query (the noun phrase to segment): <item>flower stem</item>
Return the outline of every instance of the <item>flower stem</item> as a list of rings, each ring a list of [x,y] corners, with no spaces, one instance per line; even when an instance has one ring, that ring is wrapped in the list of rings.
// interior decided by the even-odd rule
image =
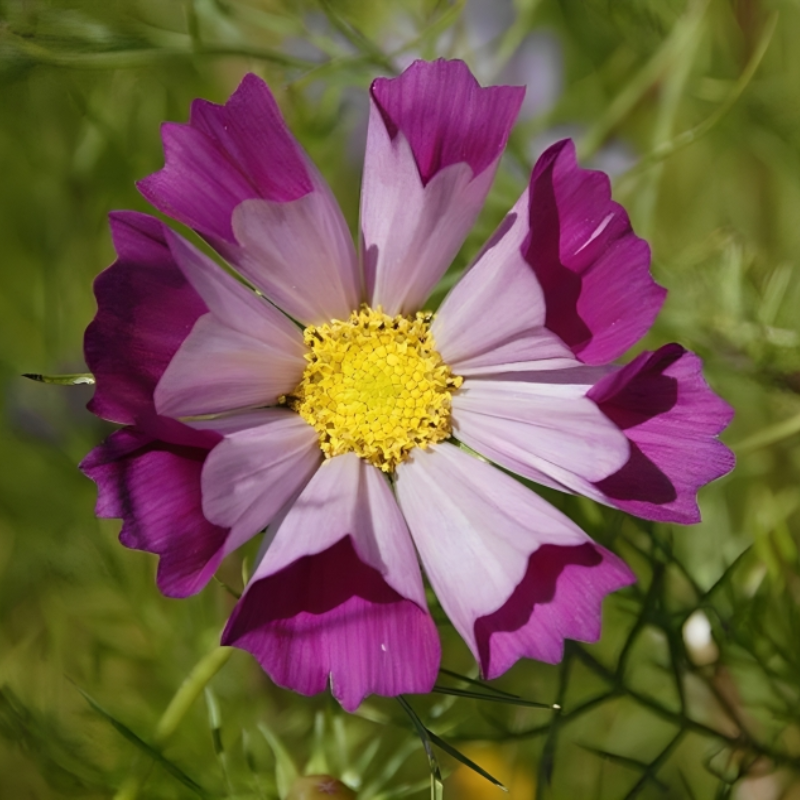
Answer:
[[[154,735],[154,745],[162,745],[172,736],[195,701],[214,677],[230,658],[234,648],[226,647],[217,647],[201,659],[195,666],[178,689],[158,722]],[[132,770],[115,795],[113,800],[136,800],[143,785],[152,770],[153,763],[151,759],[139,757],[134,763]]]

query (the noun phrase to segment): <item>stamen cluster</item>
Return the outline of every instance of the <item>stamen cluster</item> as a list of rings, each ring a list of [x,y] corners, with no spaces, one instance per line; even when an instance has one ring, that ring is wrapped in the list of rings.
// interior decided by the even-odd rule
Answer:
[[[308,362],[301,383],[284,401],[319,432],[321,448],[327,457],[353,452],[386,472],[391,472],[397,464],[405,460],[414,446],[423,448],[450,437],[451,393],[461,385],[463,379],[453,375],[436,350],[430,327],[432,314],[420,311],[413,317],[385,315],[381,309],[364,306],[344,321],[338,320],[304,329],[304,339],[310,349],[305,357]]]

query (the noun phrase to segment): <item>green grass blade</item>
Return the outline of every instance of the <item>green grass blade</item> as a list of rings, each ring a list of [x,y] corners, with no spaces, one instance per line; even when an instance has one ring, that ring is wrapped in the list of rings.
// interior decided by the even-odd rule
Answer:
[[[508,792],[508,789],[497,779],[440,737],[428,730],[427,733],[430,738],[431,742],[444,751],[449,755],[472,770],[503,791]]]
[[[97,713],[104,718],[125,738],[147,755],[162,766],[167,772],[201,798],[211,800],[214,796],[198,784],[178,767],[166,758],[156,749],[144,741],[129,728],[110,714],[82,689],[76,685],[77,689],[93,709]]]
[[[439,670],[440,673],[471,685],[477,686],[484,690],[489,691],[498,695],[514,699],[521,699],[520,696],[504,691],[482,681],[472,678],[442,667]]]
[[[430,763],[432,776],[441,782],[441,775],[436,757],[431,745],[434,744],[449,755],[504,791],[509,791],[502,783],[485,770],[464,755],[454,747],[429,730],[422,722],[418,716],[403,697],[399,695],[397,699],[411,719],[423,744]]]
[[[432,692],[447,695],[471,699],[536,708],[553,709],[558,707],[551,704],[543,703],[532,701],[528,701],[521,698],[507,697],[503,695],[495,695],[486,693],[474,692],[467,690],[463,690],[451,687],[445,687],[437,684],[433,687]]]
[[[282,798],[286,795],[299,774],[297,767],[284,743],[264,722],[259,722],[258,727],[271,749],[276,763],[276,780],[278,791]]]
[[[768,49],[777,25],[779,15],[777,11],[771,15],[765,26],[757,46],[739,78],[727,97],[710,116],[694,127],[678,135],[673,139],[655,148],[643,158],[624,176],[625,180],[647,168],[671,156],[695,142],[705,135],[728,113],[750,84]]]
[[[432,799],[436,797],[436,786],[442,784],[442,778],[441,773],[437,759],[432,747],[430,733],[413,709],[401,695],[396,698],[410,718],[423,745],[429,763],[431,782],[431,795]]]

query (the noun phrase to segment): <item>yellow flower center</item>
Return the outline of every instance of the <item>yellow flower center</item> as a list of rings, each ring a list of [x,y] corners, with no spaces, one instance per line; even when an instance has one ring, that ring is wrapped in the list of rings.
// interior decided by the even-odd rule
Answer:
[[[420,311],[415,317],[389,316],[380,310],[364,306],[344,321],[336,320],[324,325],[306,327],[303,337],[310,350],[305,357],[308,363],[298,388],[281,400],[297,412],[319,432],[321,448],[327,457],[353,452],[386,472],[390,472],[416,447],[424,448],[450,436],[451,393],[461,385],[463,379],[453,375],[436,350],[430,330],[432,314]]]

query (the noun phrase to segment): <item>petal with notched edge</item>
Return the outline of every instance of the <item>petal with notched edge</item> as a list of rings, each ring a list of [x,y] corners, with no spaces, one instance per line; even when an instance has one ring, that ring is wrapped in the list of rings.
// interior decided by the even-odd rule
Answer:
[[[534,271],[544,294],[546,309],[546,326],[563,340],[581,361],[588,364],[605,364],[620,356],[648,331],[663,303],[666,291],[655,283],[650,274],[650,251],[647,243],[633,234],[627,212],[611,199],[610,182],[604,173],[580,168],[577,164],[574,145],[569,139],[550,147],[536,162],[529,186],[529,215],[530,235],[523,249],[523,255]]]
[[[611,556],[615,578],[601,579],[588,594],[586,607],[575,609],[583,623],[569,623],[570,604],[574,599],[573,572],[568,565],[596,567],[595,556],[586,557],[583,551],[601,551],[574,523],[521,484],[494,467],[447,443],[415,451],[412,458],[398,466],[396,485],[398,500],[430,581],[444,610],[487,674],[495,677],[521,657],[550,658],[566,637],[595,639],[599,630],[599,596],[632,580],[623,564]],[[548,581],[559,586],[554,598],[541,591]],[[558,553],[553,566],[549,553]],[[495,654],[495,634],[499,635]]]
[[[408,531],[383,474],[352,453],[331,459],[322,465],[289,511],[267,535],[274,537],[226,627],[222,642],[251,651],[276,683],[307,695],[323,691],[330,679],[331,691],[346,710],[354,710],[369,693],[391,696],[406,692],[429,692],[435,680],[441,653],[435,625],[427,612],[420,572]]]
[[[202,100],[193,102],[189,124],[166,124],[161,128],[165,154],[165,167],[139,182],[138,187],[146,199],[162,212],[195,229],[215,244],[233,243],[232,216],[234,208],[246,199],[261,198],[275,202],[285,202],[298,199],[312,190],[311,166],[305,154],[286,127],[274,98],[264,81],[249,73],[228,101],[221,106]]]
[[[630,363],[598,382],[588,394],[604,414],[620,428],[631,442],[631,456],[621,470],[594,484],[606,502],[638,516],[661,521],[693,523],[701,519],[696,497],[699,488],[729,472],[734,466],[734,454],[716,437],[732,420],[733,409],[709,388],[702,375],[702,364],[698,357],[677,344],[671,344],[652,352],[644,352]]]

